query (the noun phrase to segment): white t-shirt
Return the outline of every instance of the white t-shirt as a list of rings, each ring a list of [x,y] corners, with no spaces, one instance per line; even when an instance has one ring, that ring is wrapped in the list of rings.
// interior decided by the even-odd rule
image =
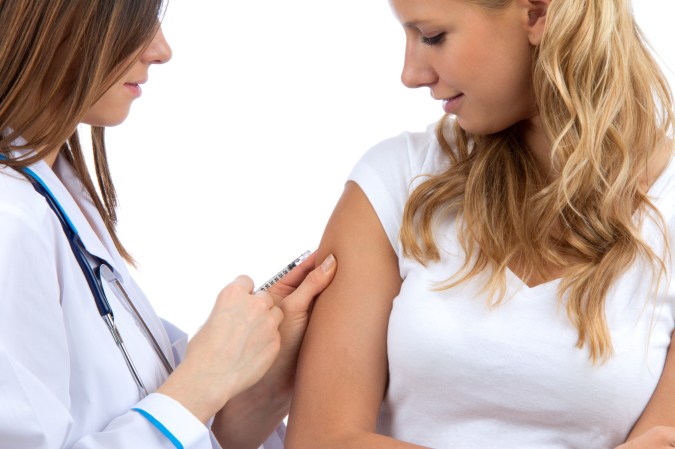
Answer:
[[[375,210],[397,254],[403,285],[393,304],[388,333],[389,384],[379,420],[379,432],[398,439],[435,448],[565,449],[608,449],[622,443],[649,400],[660,377],[674,326],[675,286],[662,285],[656,307],[647,298],[651,280],[650,273],[636,262],[612,287],[606,301],[606,313],[615,353],[605,364],[592,364],[587,349],[576,349],[577,333],[557,299],[558,279],[530,288],[511,272],[507,273],[507,299],[491,310],[486,295],[479,292],[485,281],[479,277],[449,290],[433,291],[434,284],[457,272],[464,260],[455,232],[455,222],[450,219],[440,222],[435,235],[441,251],[441,261],[424,266],[403,256],[398,235],[403,209],[409,194],[419,182],[418,175],[438,173],[449,165],[435,138],[433,125],[425,133],[406,133],[380,143],[367,152],[349,175],[364,191]],[[665,219],[671,236],[675,235],[675,164],[672,160],[648,194]],[[659,255],[664,244],[652,220],[643,225],[643,236]]]
[[[142,398],[118,348],[97,310],[93,297],[56,216],[23,175],[0,163],[0,447],[15,449],[123,449],[128,448],[161,449],[209,449],[219,447],[209,429],[178,402],[162,394],[152,393]],[[114,245],[96,208],[70,165],[63,157],[59,157],[53,169],[41,161],[29,167],[41,178],[57,199],[76,228],[87,250],[112,266],[130,297],[170,361],[175,365],[183,357],[188,336],[158,317],[129,272]],[[148,391],[152,392],[166,379],[167,373],[129,308],[104,281],[103,286],[122,337]],[[281,449],[283,436],[282,426],[265,443],[265,449]]]

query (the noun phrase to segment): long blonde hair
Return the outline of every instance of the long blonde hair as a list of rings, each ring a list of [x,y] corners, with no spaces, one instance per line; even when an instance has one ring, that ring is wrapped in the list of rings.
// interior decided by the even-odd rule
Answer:
[[[650,262],[655,286],[665,271],[665,254],[656,254],[640,235],[640,223],[635,222],[635,212],[653,212],[666,238],[661,216],[646,196],[647,165],[658,157],[673,130],[673,99],[666,80],[649,51],[634,19],[629,0],[552,0],[548,8],[546,25],[541,43],[533,51],[533,86],[543,127],[552,144],[551,163],[558,176],[552,182],[539,169],[532,155],[523,145],[521,123],[494,135],[469,135],[456,125],[454,147],[443,136],[447,116],[440,122],[436,132],[442,148],[452,162],[445,172],[425,179],[412,193],[406,205],[400,235],[405,254],[422,262],[440,259],[432,227],[434,216],[447,213],[458,217],[458,237],[466,255],[462,270],[450,277],[444,288],[449,288],[488,270],[491,276],[486,289],[494,305],[505,298],[507,267],[512,263],[524,263],[526,274],[540,273],[541,266],[566,267],[558,289],[560,303],[566,297],[566,312],[578,332],[577,348],[587,347],[592,361],[606,360],[613,351],[605,314],[605,299],[612,284],[638,257]],[[469,0],[488,8],[504,7],[510,0]]]
[[[56,151],[62,151],[71,163],[103,218],[117,248],[125,259],[132,262],[132,258],[121,243],[115,231],[117,198],[108,168],[102,127],[92,127],[92,141],[96,174],[101,196],[97,193],[86,166],[77,130],[77,126],[91,107],[130,67],[134,56],[150,43],[158,28],[164,5],[162,0],[50,0],[46,1],[20,0],[1,0],[0,5],[0,131],[4,130],[0,139],[0,152],[8,156],[10,151],[16,149],[38,149],[28,157],[1,162],[11,167],[24,167],[44,158]],[[27,143],[19,147],[12,145],[18,136],[26,137]]]

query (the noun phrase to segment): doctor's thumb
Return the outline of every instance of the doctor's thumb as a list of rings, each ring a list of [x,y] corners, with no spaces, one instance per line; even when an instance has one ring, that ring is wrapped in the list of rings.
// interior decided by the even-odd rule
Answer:
[[[331,254],[324,259],[320,265],[310,272],[296,290],[282,302],[281,308],[285,310],[289,309],[298,310],[307,310],[314,298],[320,294],[332,281],[336,271],[336,258]]]

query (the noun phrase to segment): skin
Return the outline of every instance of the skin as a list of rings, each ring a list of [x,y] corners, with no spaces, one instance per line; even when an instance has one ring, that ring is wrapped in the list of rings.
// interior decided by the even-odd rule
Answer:
[[[129,114],[132,102],[138,95],[133,86],[144,84],[148,79],[149,66],[156,64],[164,64],[171,59],[172,51],[160,28],[154,37],[150,45],[140,54],[132,67],[112,86],[102,96],[85,115],[81,122],[94,126],[115,126],[122,123]]]
[[[290,414],[286,443],[287,449],[339,449],[416,448],[420,446],[376,434],[376,423],[388,379],[387,351],[386,346],[388,320],[393,301],[401,286],[397,258],[376,214],[364,193],[356,183],[349,182],[328,223],[319,250],[319,255],[334,253],[341,263],[333,281],[320,296],[314,307],[299,359],[295,393]],[[514,0],[506,9],[489,11],[460,0],[390,0],[393,11],[405,29],[406,45],[402,82],[410,88],[428,87],[434,99],[444,99],[464,94],[453,113],[462,127],[472,133],[496,132],[519,122],[525,125],[527,145],[544,170],[550,170],[548,163],[550,144],[542,131],[534,104],[530,74],[532,47],[540,43],[549,1]],[[675,412],[672,398],[675,393],[675,355],[670,354],[666,369],[653,399],[631,435],[634,440],[620,449],[672,447],[665,442],[674,440],[672,428],[665,427],[649,430],[658,425],[671,425]]]
[[[366,197],[357,185],[349,182],[330,219],[320,246],[319,255],[331,250],[340,261],[340,266],[331,285],[324,291],[315,305],[302,349],[298,366],[295,395],[292,403],[285,447],[291,449],[319,447],[323,449],[342,448],[410,448],[419,447],[375,434],[376,420],[387,382],[386,332],[393,297],[398,293],[401,284],[396,256],[376,215]]]
[[[241,276],[221,291],[211,314],[200,330],[189,343],[185,359],[157,391],[179,401],[204,423],[215,415],[212,430],[223,448],[258,448],[288,413],[293,392],[298,351],[310,316],[309,310],[314,299],[331,281],[336,270],[335,258],[330,254],[319,267],[315,268],[315,254],[268,291],[252,295],[253,283],[247,276]]]
[[[241,276],[223,288],[216,300],[210,315],[196,335],[189,342],[185,358],[157,391],[178,401],[204,423],[214,417],[212,429],[223,448],[258,448],[287,414],[292,396],[298,352],[309,318],[309,310],[314,299],[331,281],[336,269],[335,259],[331,254],[316,268],[317,260],[314,254],[266,292],[252,294],[254,283],[249,277]],[[123,122],[129,114],[132,102],[140,95],[137,86],[147,81],[150,66],[165,63],[171,58],[171,50],[160,28],[148,47],[135,56],[136,60],[120,80],[110,87],[84,116],[81,123],[98,126],[114,126]],[[46,161],[52,166],[58,154],[54,153]]]
[[[147,82],[150,65],[163,64],[171,59],[172,51],[160,28],[147,48],[136,56],[136,61],[132,66],[114,85],[110,87],[82,118],[81,123],[93,126],[115,126],[121,124],[127,117],[130,111],[132,103],[139,95],[139,91],[131,86],[139,86]],[[58,156],[58,152],[54,152],[43,159],[50,165],[53,165]]]
[[[499,131],[516,122],[535,115],[534,99],[531,87],[530,65],[532,47],[524,26],[521,9],[513,7],[502,10],[489,11],[464,1],[448,1],[438,0],[419,2],[404,0],[391,0],[390,4],[406,35],[405,61],[401,79],[404,85],[410,88],[429,87],[432,98],[442,100],[463,94],[460,105],[455,113],[462,128],[473,134],[489,134]]]

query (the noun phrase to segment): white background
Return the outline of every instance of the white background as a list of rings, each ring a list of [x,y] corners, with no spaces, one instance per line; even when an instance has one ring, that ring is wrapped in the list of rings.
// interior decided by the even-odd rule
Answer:
[[[192,334],[205,319],[219,290],[238,274],[246,273],[260,284],[306,249],[315,249],[349,171],[361,154],[376,142],[404,131],[422,130],[442,115],[441,104],[430,99],[427,89],[409,91],[399,83],[403,54],[403,33],[385,0],[343,0],[336,2],[309,0],[267,0],[228,2],[217,0],[171,0],[164,21],[164,31],[175,53],[170,63],[152,68],[149,81],[125,125],[108,130],[108,149],[112,173],[120,197],[119,230],[123,241],[140,264],[134,274],[160,314]],[[675,64],[674,0],[633,0],[637,18],[667,68],[671,81]]]

